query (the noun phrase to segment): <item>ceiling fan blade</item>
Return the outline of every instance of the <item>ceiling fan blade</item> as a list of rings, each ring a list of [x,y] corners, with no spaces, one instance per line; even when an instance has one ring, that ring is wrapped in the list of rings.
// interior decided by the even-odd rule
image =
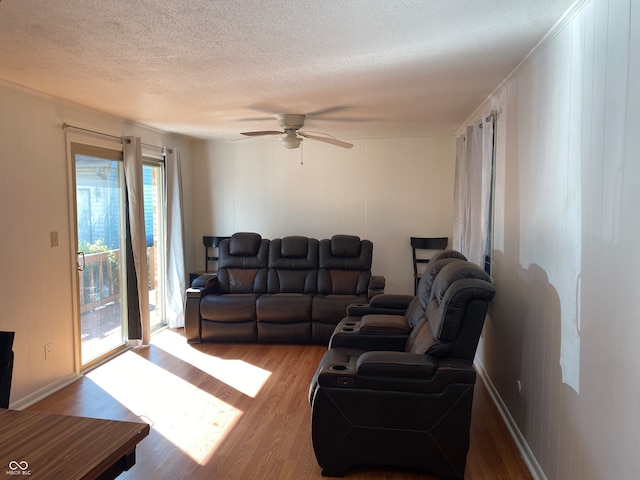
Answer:
[[[310,122],[318,123],[321,122],[332,122],[355,123],[363,123],[368,122],[385,120],[386,119],[377,118],[369,117],[371,118],[348,117],[342,117],[332,116],[324,117],[314,117],[310,118]]]
[[[298,132],[299,135],[303,137],[312,139],[320,141],[345,148],[352,148],[354,145],[337,139],[333,137],[327,137],[312,135],[302,132]]]
[[[246,122],[265,121],[271,121],[275,118],[272,116],[268,117],[251,117],[239,118],[238,121],[242,122]]]
[[[280,135],[284,133],[283,131],[254,131],[252,132],[242,132],[241,135],[250,136],[256,136],[275,135]]]
[[[351,108],[350,106],[342,105],[336,105],[338,106],[329,107],[311,112],[310,112],[306,114],[308,117],[324,115],[328,113],[331,113],[340,111]]]

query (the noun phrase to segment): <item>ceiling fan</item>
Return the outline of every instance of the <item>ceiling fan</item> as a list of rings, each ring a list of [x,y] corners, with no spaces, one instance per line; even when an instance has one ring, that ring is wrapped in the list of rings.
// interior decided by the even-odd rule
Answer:
[[[304,126],[306,115],[300,114],[278,114],[277,118],[284,131],[264,131],[242,132],[241,134],[249,137],[273,135],[280,135],[280,141],[285,148],[290,149],[299,148],[303,138],[307,138],[320,141],[345,148],[352,148],[352,144],[339,140],[330,135],[322,133],[322,136],[310,134],[299,130]]]

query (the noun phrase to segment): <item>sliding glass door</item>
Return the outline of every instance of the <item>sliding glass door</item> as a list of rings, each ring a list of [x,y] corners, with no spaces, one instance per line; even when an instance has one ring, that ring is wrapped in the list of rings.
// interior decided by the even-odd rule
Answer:
[[[77,233],[77,293],[80,324],[78,329],[80,337],[82,367],[89,366],[125,347],[128,339],[128,303],[136,304],[137,300],[126,287],[135,287],[136,282],[127,276],[127,226],[127,206],[123,158],[122,151],[75,143],[71,143],[75,185],[74,192]],[[166,295],[165,240],[165,190],[164,163],[161,159],[144,158],[143,169],[144,218],[146,235],[147,271],[147,290],[137,294],[149,296],[151,330],[156,330],[166,324],[165,303]]]
[[[125,346],[127,335],[126,259],[125,254],[125,189],[122,156],[123,152],[73,143],[71,147],[75,168],[75,192],[77,239],[77,278],[80,318],[81,364],[86,366]]]
[[[122,151],[75,143],[71,143],[71,148],[74,170],[75,187],[74,192],[77,235],[77,292],[80,323],[78,330],[80,336],[82,368],[88,366],[126,346],[128,338],[127,279],[126,245],[127,231],[127,205]],[[165,205],[165,169],[163,159],[145,157],[142,169],[147,261],[147,291],[139,293],[149,297],[151,331],[156,330],[166,324]],[[138,299],[132,299],[129,303],[135,306]]]
[[[166,294],[165,241],[165,198],[164,163],[158,160],[145,158],[143,168],[143,180],[145,223],[148,265],[149,269],[148,276],[148,288],[150,311],[150,324],[152,332],[166,324],[165,303]]]

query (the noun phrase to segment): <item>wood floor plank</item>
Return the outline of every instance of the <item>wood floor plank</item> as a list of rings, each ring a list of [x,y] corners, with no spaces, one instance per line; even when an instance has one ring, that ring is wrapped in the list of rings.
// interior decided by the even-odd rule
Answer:
[[[118,478],[141,480],[219,479],[230,480],[322,479],[321,470],[316,462],[311,443],[311,411],[308,400],[309,382],[326,348],[319,346],[216,344],[188,345],[180,330],[166,330],[152,337],[152,345],[127,352],[88,373],[72,384],[30,407],[34,411],[131,421],[144,420],[151,424],[151,434],[138,445],[136,466]],[[471,432],[471,444],[467,462],[466,480],[531,480],[530,474],[481,381],[476,384]],[[435,478],[423,472],[363,467],[350,471],[347,478],[351,480],[430,480]]]

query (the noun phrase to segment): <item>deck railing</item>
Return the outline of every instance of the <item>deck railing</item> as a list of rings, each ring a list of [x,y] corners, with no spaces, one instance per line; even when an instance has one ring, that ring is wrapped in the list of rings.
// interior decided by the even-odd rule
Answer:
[[[79,274],[79,285],[81,313],[85,313],[100,307],[120,300],[120,274],[119,270],[120,260],[120,250],[109,250],[104,252],[85,254],[84,261],[85,269]],[[154,247],[148,247],[147,251],[148,263],[150,269],[149,280],[149,290],[155,289],[155,272]]]

